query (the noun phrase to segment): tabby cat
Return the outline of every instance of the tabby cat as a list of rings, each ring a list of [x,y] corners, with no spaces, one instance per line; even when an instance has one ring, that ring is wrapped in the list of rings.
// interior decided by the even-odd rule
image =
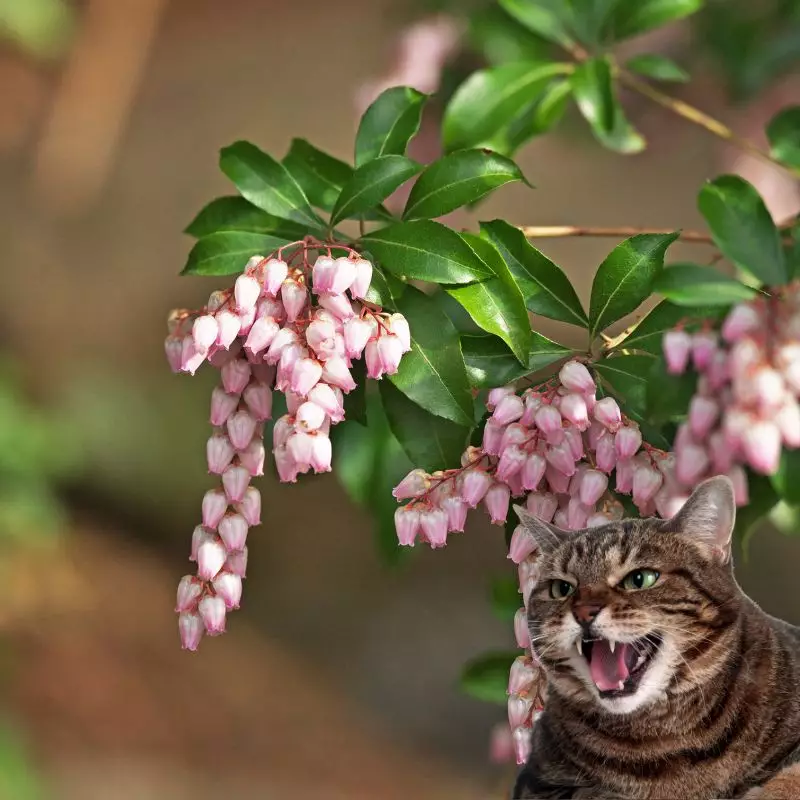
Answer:
[[[516,512],[538,542],[540,577],[531,595],[527,616],[535,655],[549,678],[546,708],[533,729],[532,752],[517,781],[513,798],[609,798],[675,800],[710,800],[728,798],[800,800],[800,629],[764,613],[736,584],[731,563],[731,539],[736,509],[729,479],[720,476],[700,484],[679,513],[671,519],[625,520],[586,530],[567,533],[537,519],[519,507]]]

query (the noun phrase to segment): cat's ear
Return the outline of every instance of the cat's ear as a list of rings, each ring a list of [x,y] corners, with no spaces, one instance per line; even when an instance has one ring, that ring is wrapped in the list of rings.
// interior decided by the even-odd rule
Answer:
[[[544,521],[530,513],[524,506],[514,505],[513,507],[523,527],[533,538],[540,552],[545,553],[553,550],[569,537],[570,533]]]
[[[732,482],[725,476],[718,476],[700,483],[679,512],[664,525],[667,530],[686,535],[709,548],[713,557],[726,564],[731,558],[731,541],[736,515],[736,508]]]

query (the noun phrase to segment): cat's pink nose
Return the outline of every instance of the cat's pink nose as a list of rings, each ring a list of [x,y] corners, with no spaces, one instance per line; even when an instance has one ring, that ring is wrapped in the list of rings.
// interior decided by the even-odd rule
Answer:
[[[582,626],[592,622],[604,607],[600,604],[576,604],[572,609],[574,617]]]

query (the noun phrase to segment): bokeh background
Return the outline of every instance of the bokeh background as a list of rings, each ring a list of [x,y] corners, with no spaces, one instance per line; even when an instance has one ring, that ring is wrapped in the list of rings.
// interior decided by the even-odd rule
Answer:
[[[463,696],[457,685],[462,662],[486,649],[513,645],[510,628],[493,616],[486,599],[489,578],[508,572],[502,533],[477,519],[441,553],[420,548],[400,569],[387,570],[379,559],[369,518],[329,475],[281,487],[272,473],[261,479],[265,523],[253,532],[243,609],[229,619],[229,635],[204,642],[196,656],[180,651],[172,605],[205,488],[206,415],[212,376],[175,377],[165,365],[162,343],[169,308],[201,305],[216,282],[178,277],[191,242],[181,231],[204,203],[229,189],[216,167],[217,149],[242,137],[281,157],[294,135],[348,160],[360,110],[375,86],[403,71],[401,29],[432,14],[475,14],[464,38],[474,52],[457,54],[441,79],[444,93],[487,53],[492,60],[515,57],[515,45],[496,35],[486,2],[424,4],[410,0],[228,0],[0,0],[0,699],[0,798],[126,799],[131,798],[414,798],[504,796],[514,768],[489,761],[489,735],[506,711]],[[695,196],[704,178],[736,170],[757,185],[780,220],[800,209],[797,186],[769,167],[742,157],[700,130],[633,96],[625,99],[629,115],[650,141],[645,154],[626,158],[601,150],[572,113],[557,131],[522,150],[518,161],[537,189],[506,188],[477,213],[518,223],[698,227]],[[756,140],[776,109],[800,97],[800,15],[797,2],[713,0],[699,18],[629,43],[627,49],[667,53],[691,70],[695,80],[676,92]],[[737,569],[741,583],[767,610],[800,624],[796,578],[800,541],[766,525]],[[571,274],[585,299],[594,269],[613,242],[581,239],[538,243]],[[437,156],[435,103],[413,153],[425,161]],[[570,331],[545,321],[542,332],[569,342]],[[676,260],[697,253],[683,245],[670,251]]]

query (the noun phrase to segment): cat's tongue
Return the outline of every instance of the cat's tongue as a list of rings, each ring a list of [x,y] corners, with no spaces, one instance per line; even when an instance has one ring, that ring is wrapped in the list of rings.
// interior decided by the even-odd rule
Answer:
[[[608,640],[602,639],[594,642],[592,646],[591,657],[589,665],[591,676],[599,690],[605,691],[618,689],[620,682],[624,682],[629,676],[629,671],[624,660],[630,645],[620,642],[616,643],[614,653],[610,649]]]

